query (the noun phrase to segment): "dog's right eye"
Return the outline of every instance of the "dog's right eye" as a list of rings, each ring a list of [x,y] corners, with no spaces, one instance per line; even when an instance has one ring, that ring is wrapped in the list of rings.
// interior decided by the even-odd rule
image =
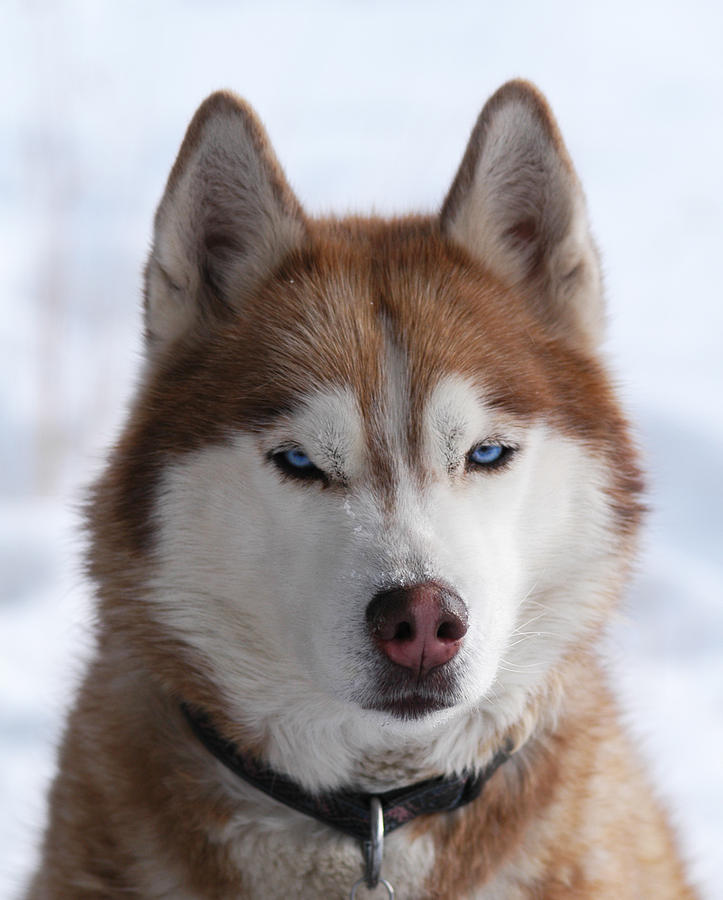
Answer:
[[[284,473],[299,480],[310,480],[314,479],[327,480],[324,472],[312,463],[308,456],[301,448],[293,447],[272,452],[269,456],[270,460]]]

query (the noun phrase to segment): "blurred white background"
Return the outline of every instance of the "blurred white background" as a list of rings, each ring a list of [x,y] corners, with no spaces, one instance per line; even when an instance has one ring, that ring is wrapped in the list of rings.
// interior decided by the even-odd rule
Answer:
[[[122,419],[140,360],[140,279],[154,210],[186,125],[198,103],[214,88],[229,87],[249,98],[265,122],[290,181],[309,210],[397,212],[438,208],[461,157],[470,129],[486,97],[508,77],[525,76],[537,82],[551,101],[588,195],[591,217],[604,259],[609,306],[608,353],[646,454],[652,511],[637,579],[610,637],[611,670],[630,724],[678,824],[682,845],[707,898],[723,898],[723,329],[723,5],[702,0],[589,4],[568,0],[486,2],[254,2],[6,0],[0,9],[0,485],[0,897],[14,897],[32,861],[62,718],[88,649],[89,589],[82,577],[79,504]]]

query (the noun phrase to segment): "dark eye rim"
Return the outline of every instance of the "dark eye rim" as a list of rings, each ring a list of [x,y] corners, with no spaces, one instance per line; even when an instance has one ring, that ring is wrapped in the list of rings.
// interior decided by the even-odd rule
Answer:
[[[289,462],[286,456],[291,450],[296,450],[307,455],[303,449],[296,445],[289,445],[272,450],[267,455],[267,460],[273,464],[281,473],[297,481],[319,481],[325,484],[328,483],[328,475],[312,463],[309,467],[296,467]]]
[[[502,469],[507,467],[515,455],[520,450],[518,446],[500,441],[489,439],[477,443],[471,447],[466,456],[466,470],[469,472],[488,472]],[[480,448],[489,446],[499,446],[502,452],[498,458],[488,463],[483,463],[476,461],[472,458],[474,453]]]

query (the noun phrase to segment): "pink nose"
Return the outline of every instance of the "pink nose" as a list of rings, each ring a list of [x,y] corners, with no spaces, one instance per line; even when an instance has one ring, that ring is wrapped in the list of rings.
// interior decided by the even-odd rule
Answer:
[[[435,582],[427,582],[408,588],[397,588],[377,593],[368,606],[366,615],[372,636],[379,647],[391,661],[422,676],[453,658],[457,652],[468,627],[467,609],[461,598],[450,589]]]

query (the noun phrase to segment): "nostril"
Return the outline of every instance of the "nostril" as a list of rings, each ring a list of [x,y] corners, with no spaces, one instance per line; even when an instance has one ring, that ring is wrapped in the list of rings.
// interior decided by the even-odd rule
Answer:
[[[465,634],[467,629],[460,619],[443,621],[438,628],[436,634],[437,639],[444,642],[449,641],[459,641]]]
[[[403,641],[411,640],[414,636],[414,631],[411,624],[406,621],[401,621],[397,626],[392,640]]]

